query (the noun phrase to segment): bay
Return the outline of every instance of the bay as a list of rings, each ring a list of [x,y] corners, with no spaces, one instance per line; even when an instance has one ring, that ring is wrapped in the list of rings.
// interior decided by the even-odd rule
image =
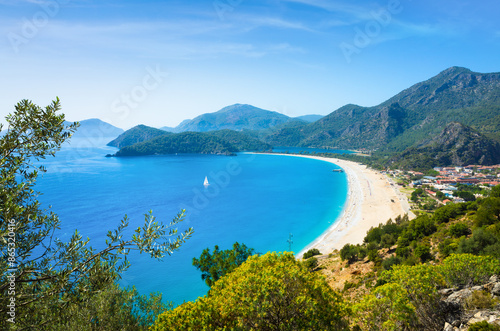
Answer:
[[[147,255],[132,252],[128,258],[132,265],[123,275],[121,282],[123,286],[135,285],[141,294],[160,291],[165,300],[180,304],[206,294],[208,288],[201,279],[201,273],[191,265],[193,257],[198,257],[204,248],[217,246],[227,250],[236,241],[256,249],[258,253],[289,251],[298,252],[323,233],[341,213],[347,196],[347,181],[344,173],[332,172],[337,166],[327,162],[289,156],[250,154],[239,154],[235,156],[195,155],[177,155],[119,158],[105,158],[104,155],[113,153],[117,150],[100,142],[76,139],[69,145],[65,145],[55,158],[49,158],[42,162],[49,171],[38,180],[37,189],[43,193],[39,200],[61,217],[62,226],[57,235],[65,240],[77,229],[85,237],[89,237],[93,248],[103,248],[107,230],[115,229],[126,213],[131,221],[127,234],[144,223],[144,214],[151,210],[160,222],[169,223],[181,209],[186,209],[186,220],[179,225],[179,232],[191,226],[196,232],[178,251],[158,262]],[[207,187],[203,186],[205,175],[212,184]],[[287,242],[291,235],[292,243]]]

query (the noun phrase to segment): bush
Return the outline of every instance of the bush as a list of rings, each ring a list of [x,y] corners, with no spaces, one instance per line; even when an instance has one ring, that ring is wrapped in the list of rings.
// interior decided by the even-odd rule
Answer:
[[[459,223],[457,223],[450,226],[449,230],[448,230],[451,236],[458,238],[462,236],[465,236],[470,234],[471,232],[469,228],[465,223],[461,222]]]
[[[441,274],[443,275],[449,287],[462,286],[469,286],[482,284],[486,282],[491,276],[500,272],[500,262],[496,259],[490,256],[475,256],[471,254],[453,254],[445,259],[440,267]]]
[[[240,244],[236,241],[233,245],[233,249],[229,250],[229,249],[221,251],[216,244],[212,253],[209,248],[204,249],[199,259],[193,258],[192,263],[197,269],[201,271],[202,275],[201,277],[210,288],[217,280],[233,270],[246,261],[248,257],[254,254],[254,248],[249,248],[244,244]]]
[[[414,253],[415,257],[420,259],[422,263],[424,263],[430,260],[432,260],[433,257],[430,250],[430,246],[422,244],[420,244],[415,248]]]
[[[307,259],[313,256],[317,255],[321,255],[320,251],[316,248],[313,248],[309,250],[305,253],[304,252],[303,259]]]
[[[309,271],[315,271],[318,266],[318,262],[317,258],[313,257],[311,257],[304,261],[302,262]]]
[[[392,234],[385,233],[381,238],[380,245],[385,248],[389,248],[393,246],[396,242],[397,240],[397,236]]]
[[[478,322],[471,324],[468,330],[469,331],[500,331],[500,326],[493,324],[489,324],[489,323],[485,321],[480,321],[482,322]]]
[[[381,286],[379,292],[374,291],[375,297],[381,297],[384,289],[395,293],[386,293],[387,297],[394,301],[392,306],[393,311],[387,312],[381,310],[386,308],[382,304],[381,309],[375,312],[379,316],[383,316],[388,313],[395,316],[394,321],[404,322],[405,325],[396,325],[395,327],[383,328],[387,330],[400,330],[409,325],[414,329],[419,330],[428,330],[441,329],[444,323],[444,319],[440,310],[440,295],[438,292],[438,288],[444,285],[444,280],[442,275],[438,271],[436,267],[429,265],[420,264],[415,266],[394,265],[391,271],[385,273],[381,278],[388,283]],[[374,330],[378,328],[375,327],[367,329]]]
[[[459,244],[452,239],[445,239],[445,240],[439,243],[438,247],[441,258],[445,258],[452,254],[456,252]]]
[[[346,261],[350,264],[356,261],[358,257],[358,249],[355,245],[347,244],[340,250],[340,256],[342,260],[342,261]]]
[[[460,204],[450,204],[439,208],[434,212],[433,219],[434,220],[436,224],[446,223],[453,219],[463,215],[465,215],[467,208],[467,204],[463,203],[458,203]]]
[[[458,191],[454,193],[455,194],[453,195],[461,198],[468,202],[473,201],[477,200],[476,199],[473,193],[466,191]]]
[[[489,292],[483,291],[473,291],[471,296],[465,300],[465,305],[464,305],[467,310],[486,309],[490,309],[498,304],[499,300],[492,296]]]
[[[410,242],[423,238],[432,234],[437,230],[437,228],[433,220],[426,215],[421,215],[409,223],[408,227],[402,232],[398,240],[398,246],[400,243],[407,247]]]
[[[217,281],[211,288],[210,292],[196,301],[183,304],[173,310],[159,315],[155,324],[151,327],[151,331],[170,330],[306,330],[344,330],[348,329],[345,317],[348,313],[348,309],[339,293],[330,288],[321,275],[309,272],[291,253],[268,253],[262,256],[253,255],[240,266]]]
[[[476,214],[475,225],[479,227],[492,224],[499,222],[500,212],[500,198],[494,197],[490,197],[481,202],[480,206],[478,209]]]
[[[362,301],[354,305],[353,309],[355,314],[355,322],[362,326],[364,330],[394,330],[394,331],[406,329],[414,324],[416,319],[415,308],[411,303],[404,288],[398,284],[392,283],[388,283],[376,288],[372,293],[364,297]]]
[[[488,250],[488,247],[493,246],[498,243],[498,240],[491,232],[483,230],[482,228],[477,228],[479,229],[474,230],[472,237],[468,239],[463,239],[460,243],[458,249],[458,253],[467,253],[476,255],[483,254]]]
[[[390,270],[392,269],[394,265],[398,265],[401,264],[402,260],[398,257],[396,256],[392,256],[388,258],[383,260],[382,265],[382,267],[386,270]]]

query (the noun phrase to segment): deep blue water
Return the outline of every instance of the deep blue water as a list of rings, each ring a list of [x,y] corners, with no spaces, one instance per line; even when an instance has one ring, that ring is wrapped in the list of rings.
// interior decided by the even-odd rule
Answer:
[[[74,140],[71,146],[65,146],[56,157],[43,161],[49,170],[38,182],[37,189],[43,193],[39,200],[46,206],[52,205],[52,210],[59,215],[62,225],[58,237],[67,239],[77,228],[84,237],[91,237],[91,245],[96,248],[103,247],[107,230],[115,228],[126,213],[130,220],[130,232],[144,223],[144,214],[151,210],[158,220],[168,223],[182,208],[187,209],[187,218],[179,228],[193,227],[196,233],[178,251],[160,261],[133,252],[129,257],[132,266],[123,274],[122,285],[135,285],[142,294],[157,291],[162,292],[165,300],[179,304],[205,294],[208,288],[201,279],[200,272],[191,265],[192,257],[198,257],[203,249],[217,245],[223,249],[230,248],[236,240],[260,252],[289,250],[288,237],[293,234],[292,251],[298,252],[320,235],[331,225],[342,211],[347,192],[347,182],[344,174],[330,171],[339,167],[326,162],[289,156],[242,154],[233,157],[200,155],[180,155],[120,158],[104,158],[106,154],[116,152],[114,148],[82,140]],[[207,189],[202,184],[206,175],[211,183]]]

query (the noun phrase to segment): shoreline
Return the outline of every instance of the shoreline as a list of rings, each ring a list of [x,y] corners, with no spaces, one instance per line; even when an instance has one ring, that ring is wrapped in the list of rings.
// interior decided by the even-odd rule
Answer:
[[[400,200],[404,199],[395,185],[389,182],[387,177],[379,172],[368,168],[364,165],[350,161],[334,158],[329,158],[306,155],[298,155],[266,153],[270,155],[283,155],[308,158],[332,163],[342,168],[347,176],[348,184],[348,195],[341,214],[322,234],[309,244],[296,255],[299,259],[308,249],[317,248],[323,254],[329,254],[335,249],[339,250],[346,244],[362,244],[368,230],[372,227],[377,227],[380,223],[384,223],[389,219],[409,212],[410,219],[413,215],[405,208],[408,204]]]

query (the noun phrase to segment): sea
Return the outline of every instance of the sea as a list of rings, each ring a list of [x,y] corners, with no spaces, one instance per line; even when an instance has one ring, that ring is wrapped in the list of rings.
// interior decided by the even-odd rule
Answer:
[[[38,180],[36,188],[41,193],[39,200],[44,208],[58,214],[62,225],[55,235],[65,241],[77,230],[85,238],[90,238],[90,245],[96,249],[104,249],[107,231],[115,229],[126,214],[131,225],[125,232],[125,237],[131,237],[134,230],[144,224],[146,214],[151,210],[157,221],[168,224],[182,209],[186,209],[186,217],[177,227],[180,233],[191,226],[195,233],[177,251],[161,260],[133,251],[129,255],[130,266],[122,275],[121,286],[135,286],[141,294],[161,292],[164,300],[178,305],[205,295],[208,290],[199,272],[192,264],[193,257],[199,257],[204,248],[230,249],[235,242],[243,243],[259,253],[291,251],[298,253],[330,227],[342,213],[347,195],[347,181],[345,173],[333,172],[338,166],[327,162],[290,156],[243,153],[233,156],[201,155],[180,154],[176,155],[112,158],[104,156],[116,152],[117,148],[106,146],[110,140],[75,138],[54,156],[40,161],[48,170]],[[202,185],[206,176],[210,186]]]

